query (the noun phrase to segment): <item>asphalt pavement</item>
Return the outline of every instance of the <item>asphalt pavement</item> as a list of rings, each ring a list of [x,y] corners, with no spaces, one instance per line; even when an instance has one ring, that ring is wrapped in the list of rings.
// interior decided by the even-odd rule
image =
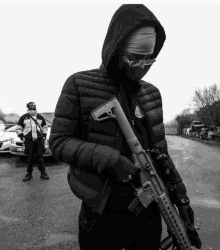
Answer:
[[[202,142],[191,140],[187,138],[183,138],[176,136],[167,136],[169,152],[171,157],[186,186],[188,195],[190,197],[191,205],[195,213],[196,226],[200,227],[199,233],[203,242],[202,250],[220,250],[220,183],[220,147],[207,145]]]
[[[0,155],[0,236],[0,250],[47,250],[51,249],[79,250],[77,233],[78,227],[78,217],[81,201],[73,195],[68,185],[66,176],[68,169],[68,165],[48,160],[50,159],[45,160],[46,170],[51,180],[40,180],[40,173],[36,167],[34,168],[33,179],[27,182],[21,181],[26,173],[26,163],[22,162],[16,156],[8,155]],[[175,136],[167,136],[169,152],[186,186],[195,215],[196,226],[200,227],[199,233],[203,243],[202,250],[220,250],[220,244],[219,229],[220,221],[220,169],[219,165],[220,155],[220,148],[205,145],[196,141],[192,141],[188,139]],[[163,223],[163,238],[166,234],[166,227]]]
[[[5,250],[23,250],[30,249],[37,250],[41,249],[45,250],[50,249],[70,249],[78,250],[77,225],[79,210],[81,202],[72,193],[69,188],[66,177],[68,166],[64,164],[51,162],[47,159],[45,162],[47,172],[51,180],[44,180],[40,179],[40,173],[36,166],[33,172],[33,179],[27,182],[21,181],[26,173],[26,163],[21,162],[17,157],[8,155],[4,157],[0,156],[0,174],[1,178],[0,187],[1,192],[0,197],[0,249]]]

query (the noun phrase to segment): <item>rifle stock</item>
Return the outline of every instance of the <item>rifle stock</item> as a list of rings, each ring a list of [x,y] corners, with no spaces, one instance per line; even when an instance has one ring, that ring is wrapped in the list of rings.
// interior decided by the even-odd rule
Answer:
[[[178,244],[178,248],[182,250],[191,250],[191,245],[185,226],[176,209],[170,199],[168,193],[164,184],[160,177],[159,177],[150,157],[142,147],[134,133],[125,115],[117,98],[113,97],[111,99],[92,111],[91,114],[94,120],[100,121],[111,118],[115,118],[117,121],[122,131],[133,154],[133,158],[136,167],[137,167],[141,170],[140,172],[142,187],[135,190],[138,198],[145,208],[147,207],[152,200],[156,201],[159,208],[162,216],[171,234],[162,241],[160,245],[160,250],[165,250],[174,244],[174,242]]]

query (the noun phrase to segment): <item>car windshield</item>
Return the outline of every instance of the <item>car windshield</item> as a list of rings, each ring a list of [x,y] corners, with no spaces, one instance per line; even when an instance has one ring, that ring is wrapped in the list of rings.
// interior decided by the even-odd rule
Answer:
[[[203,122],[193,122],[193,125],[203,125]]]
[[[18,125],[12,124],[8,124],[10,125],[6,125],[4,131],[5,132],[16,132],[16,130],[15,130],[17,126]]]

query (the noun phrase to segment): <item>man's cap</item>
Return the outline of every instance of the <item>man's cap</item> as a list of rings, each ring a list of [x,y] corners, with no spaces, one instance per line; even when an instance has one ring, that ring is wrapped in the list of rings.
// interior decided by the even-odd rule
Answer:
[[[36,110],[36,104],[34,102],[30,102],[28,103],[27,104],[27,108],[30,109],[31,107],[35,107]]]

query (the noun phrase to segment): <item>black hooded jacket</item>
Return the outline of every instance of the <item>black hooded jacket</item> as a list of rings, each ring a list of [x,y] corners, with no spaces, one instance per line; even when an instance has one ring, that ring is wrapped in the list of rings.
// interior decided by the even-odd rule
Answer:
[[[150,136],[152,145],[162,147],[167,153],[167,146],[163,121],[162,100],[158,88],[151,84],[142,80],[135,83],[128,79],[124,73],[121,58],[127,40],[130,34],[138,28],[145,26],[154,26],[157,34],[155,48],[153,57],[157,57],[165,41],[165,32],[161,24],[150,10],[141,4],[124,4],[117,10],[113,16],[108,29],[102,50],[102,63],[100,68],[86,71],[77,72],[70,76],[65,83],[55,109],[55,117],[53,121],[49,143],[50,148],[54,156],[63,162],[69,164],[68,181],[71,189],[76,196],[84,201],[91,207],[96,206],[100,200],[105,182],[108,176],[108,170],[115,168],[121,154],[131,159],[131,153],[128,147],[116,120],[112,118],[101,122],[93,120],[90,112],[113,97],[117,97],[131,125],[135,119],[137,137],[145,147],[149,146]],[[136,102],[144,113],[144,118],[140,121],[134,114],[137,107]],[[170,161],[176,175],[176,182],[180,183],[182,180],[171,161]],[[183,184],[182,194],[186,194],[186,190]],[[146,133],[149,129],[150,133]]]
[[[155,16],[148,8],[141,4],[124,4],[116,11],[110,23],[105,39],[102,50],[102,67],[112,78],[116,78],[116,82],[121,75],[121,80],[126,76],[121,74],[121,67],[119,66],[123,55],[123,51],[126,45],[128,39],[131,34],[132,33],[139,28],[146,26],[153,26],[155,29],[157,34],[156,38],[156,42],[152,58],[156,58],[161,50],[164,43],[166,37],[164,29],[160,23]]]

